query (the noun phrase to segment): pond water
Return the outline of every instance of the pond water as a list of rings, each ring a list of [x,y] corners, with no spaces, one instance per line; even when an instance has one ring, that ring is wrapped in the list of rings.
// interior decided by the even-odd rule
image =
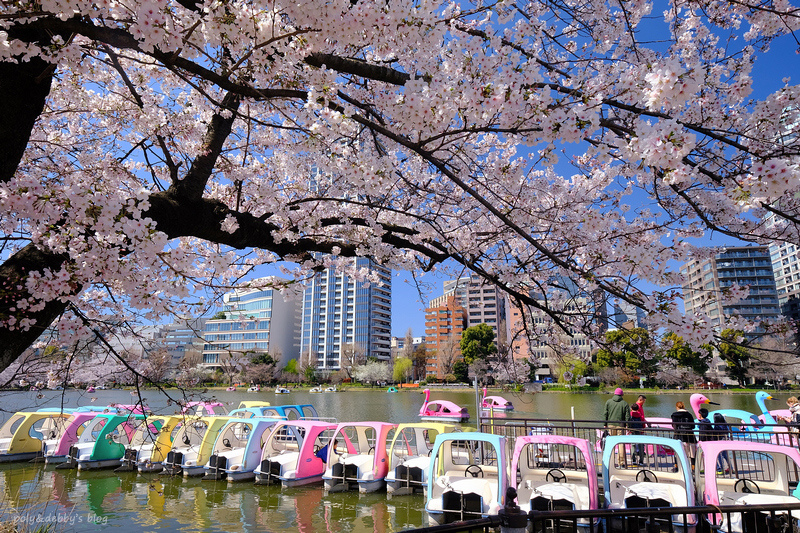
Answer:
[[[115,473],[111,470],[91,471],[58,470],[29,463],[0,463],[0,519],[29,525],[31,530],[48,523],[55,523],[54,531],[92,531],[110,526],[124,527],[130,532],[175,531],[285,532],[394,532],[427,525],[422,495],[388,497],[385,492],[367,495],[355,493],[325,493],[321,486],[287,489],[243,483],[212,482],[157,474]],[[392,394],[376,389],[317,394],[301,391],[280,395],[269,392],[253,393],[214,391],[193,394],[190,399],[216,399],[234,407],[242,400],[265,400],[273,404],[312,403],[322,417],[334,417],[340,421],[377,420],[399,423],[418,421],[417,413],[424,397],[417,391]],[[608,394],[541,393],[532,395],[503,394],[515,404],[514,416],[551,419],[573,418],[581,420],[599,420]],[[100,390],[90,394],[80,391],[0,392],[0,417],[3,421],[16,411],[47,407],[133,403],[135,399],[128,390]],[[678,400],[688,403],[688,392],[648,394],[645,412],[649,416],[669,416]],[[753,394],[728,394],[711,392],[706,394],[723,407],[758,411]],[[179,392],[170,393],[171,398],[157,391],[143,391],[146,405],[159,414],[176,412],[174,400],[182,398]],[[462,391],[433,391],[430,398],[451,400],[475,412],[475,392],[466,388]],[[783,408],[789,393],[775,394],[774,408]],[[637,392],[632,389],[624,398],[635,401]]]

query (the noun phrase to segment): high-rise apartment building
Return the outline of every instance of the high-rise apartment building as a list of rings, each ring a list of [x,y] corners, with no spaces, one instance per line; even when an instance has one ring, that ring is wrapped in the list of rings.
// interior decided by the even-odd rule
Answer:
[[[323,371],[335,371],[342,368],[342,352],[355,349],[363,351],[364,356],[388,361],[391,357],[391,270],[376,264],[365,258],[353,258],[355,269],[368,269],[377,274],[379,281],[367,284],[353,279],[343,273],[331,268],[315,274],[306,286],[302,303],[302,320],[300,344],[301,353],[316,361],[316,369]]]
[[[587,294],[579,290],[575,284],[568,280],[561,280],[548,296],[547,301],[552,305],[560,301],[558,311],[565,314],[565,325],[569,326],[566,331],[560,326],[546,313],[534,307],[526,306],[523,310],[516,306],[508,306],[510,354],[516,359],[530,359],[537,363],[535,374],[537,379],[557,379],[561,372],[571,367],[576,360],[591,361],[594,346],[592,340],[586,333],[586,329],[594,329],[600,334],[608,328],[608,321],[605,298],[598,292]],[[530,294],[538,300],[544,301],[543,295]],[[566,324],[566,315],[572,318],[573,325]]]
[[[783,242],[768,246],[774,275],[777,297],[782,315],[787,318],[800,321],[800,246]]]
[[[713,324],[721,330],[726,329],[726,316],[738,315],[751,320],[777,320],[780,314],[775,279],[769,252],[766,246],[740,246],[731,247],[709,259],[693,261],[682,266],[681,271],[685,279],[683,286],[685,310],[687,314],[694,313],[707,315]],[[723,302],[722,290],[735,284],[749,287],[749,296],[738,302]]]
[[[223,296],[223,308],[224,318],[206,320],[204,331],[203,367],[220,367],[228,358],[248,358],[258,352],[267,352],[280,361],[278,366],[285,366],[292,359],[297,359],[300,353],[298,342],[300,319],[300,298],[298,294],[285,295],[281,290],[270,288],[271,284],[280,285],[287,280],[273,277],[256,280],[250,284],[253,288],[237,289]],[[297,290],[290,287],[283,291],[292,291]]]
[[[446,280],[443,284],[443,296],[452,295],[458,304],[462,306],[467,312],[467,327],[472,327],[482,324],[487,324],[493,328],[498,345],[506,342],[506,298],[500,288],[487,282],[476,273],[470,276],[451,280]]]
[[[468,323],[467,312],[455,294],[450,293],[431,300],[425,312],[425,335],[428,356],[425,371],[426,376],[442,379],[453,370],[453,364],[461,358],[460,343],[461,335]]]

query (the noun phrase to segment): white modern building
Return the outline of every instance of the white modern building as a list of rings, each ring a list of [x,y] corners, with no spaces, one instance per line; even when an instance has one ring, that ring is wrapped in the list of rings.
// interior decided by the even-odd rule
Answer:
[[[171,367],[176,369],[182,359],[191,352],[202,354],[205,342],[204,333],[206,318],[183,318],[168,324],[161,325],[153,334],[152,349],[166,349],[171,357]]]
[[[300,353],[298,340],[300,320],[300,301],[299,290],[287,284],[286,280],[275,277],[257,279],[249,283],[249,287],[237,289],[223,296],[223,310],[225,318],[210,319],[205,322],[204,333],[203,367],[219,367],[227,358],[243,358],[248,359],[257,353],[269,353],[279,361],[278,366],[285,366],[292,359],[297,359]]]
[[[305,360],[316,361],[317,371],[336,371],[342,369],[342,352],[356,350],[363,354],[363,358],[373,357],[379,360],[391,360],[391,270],[376,264],[365,258],[353,258],[351,266],[357,269],[368,269],[378,277],[377,282],[366,283],[353,279],[346,274],[330,267],[316,274],[306,285],[302,301],[302,321],[300,341],[300,350]]]

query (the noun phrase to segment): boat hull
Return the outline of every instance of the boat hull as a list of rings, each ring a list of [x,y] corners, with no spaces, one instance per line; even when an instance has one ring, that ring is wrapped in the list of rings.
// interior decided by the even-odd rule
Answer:
[[[88,470],[110,468],[115,467],[120,465],[120,459],[118,458],[116,459],[96,460],[80,461],[79,459],[77,466],[78,470]]]
[[[359,493],[364,494],[376,492],[384,488],[385,484],[385,479],[369,481],[358,481],[358,487]]]
[[[205,473],[204,466],[198,466],[182,466],[183,477],[192,477],[203,476]]]
[[[254,471],[229,471],[231,470],[225,472],[225,477],[229,483],[234,482],[245,481],[254,479],[256,475]]]
[[[452,416],[437,416],[421,415],[419,419],[423,421],[434,422],[442,422],[463,423],[468,422],[469,418],[468,417]]]
[[[27,452],[29,453],[7,454],[0,454],[0,463],[4,463],[22,461],[29,461],[38,457],[41,457],[41,452]]]
[[[164,468],[163,464],[159,463],[154,463],[147,461],[149,462],[143,462],[139,463],[137,468],[139,473],[150,473],[161,472]]]

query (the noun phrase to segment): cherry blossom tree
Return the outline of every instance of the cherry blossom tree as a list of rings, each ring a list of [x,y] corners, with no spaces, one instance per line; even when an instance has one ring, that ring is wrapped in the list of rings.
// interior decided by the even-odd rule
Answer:
[[[708,230],[754,242],[786,241],[799,244],[798,135],[800,87],[787,77],[754,96],[754,69],[776,39],[794,39],[800,13],[789,1],[675,0],[663,3],[602,1],[530,2],[331,1],[131,0],[126,2],[9,0],[0,7],[0,218],[3,235],[0,298],[0,368],[6,368],[52,323],[63,342],[96,334],[102,316],[136,316],[148,321],[167,313],[191,313],[200,287],[229,287],[257,266],[287,260],[298,266],[287,273],[301,279],[320,266],[334,266],[367,283],[371,272],[349,270],[345,258],[364,255],[393,268],[431,271],[453,262],[501,287],[514,299],[548,314],[556,327],[573,328],[560,305],[531,297],[531,289],[544,294],[554,279],[569,278],[588,294],[600,289],[646,310],[654,326],[667,326],[691,344],[707,342],[712,333],[706,316],[682,316],[672,288],[682,281],[671,265],[703,255],[691,242]],[[641,280],[666,288],[650,295],[639,290]]]

